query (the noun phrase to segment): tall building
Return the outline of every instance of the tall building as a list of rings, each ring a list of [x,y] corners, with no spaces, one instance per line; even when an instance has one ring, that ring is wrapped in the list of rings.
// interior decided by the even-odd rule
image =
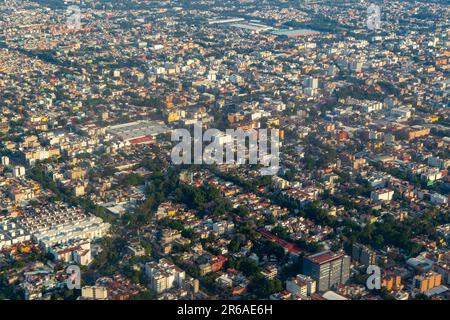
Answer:
[[[16,166],[13,171],[14,177],[20,177],[25,176],[25,168],[22,166]]]
[[[304,89],[305,94],[309,97],[313,97],[317,95],[318,93],[318,80],[317,78],[309,77],[304,80],[305,90]]]
[[[5,156],[1,157],[1,164],[4,166],[8,166],[10,163],[9,157]]]
[[[82,288],[81,300],[107,300],[108,297],[108,293],[106,288],[101,286],[86,286]]]
[[[442,280],[441,274],[438,273],[433,271],[430,271],[426,273],[421,275],[417,275],[413,278],[413,282],[414,288],[418,289],[420,293],[425,293],[425,292],[441,285],[441,278]]]
[[[304,83],[307,88],[316,89],[318,88],[318,79],[316,78],[311,77],[307,77],[304,82]]]
[[[322,251],[324,252],[317,253],[304,258],[303,270],[303,274],[312,277],[317,283],[317,291],[321,292],[325,292],[335,285],[342,284],[346,282],[349,278],[350,268],[350,257],[341,253],[339,254],[328,251]]]
[[[387,290],[389,291],[396,290],[400,290],[402,287],[401,280],[401,276],[398,274],[387,274],[382,277],[382,281],[381,286]]]
[[[372,250],[369,248],[361,244],[357,243],[353,245],[352,250],[352,258],[353,260],[358,262],[363,265],[366,266],[372,265],[376,263],[376,253]]]

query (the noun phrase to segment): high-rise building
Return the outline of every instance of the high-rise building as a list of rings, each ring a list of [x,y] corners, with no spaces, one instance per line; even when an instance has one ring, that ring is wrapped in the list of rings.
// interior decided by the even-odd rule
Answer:
[[[303,274],[307,275],[314,279],[317,283],[317,291],[321,292],[325,292],[335,285],[342,284],[346,282],[349,278],[350,268],[350,257],[341,253],[337,254],[330,251],[322,251],[324,252],[317,253],[304,258],[303,269]]]
[[[367,247],[361,244],[357,243],[353,245],[352,250],[352,258],[353,260],[358,262],[365,266],[367,266],[372,265],[376,263],[376,254],[374,251]]]
[[[316,291],[316,281],[310,277],[300,274],[295,277],[291,278],[289,278],[286,282],[286,290],[296,296],[307,297],[315,293]]]
[[[421,275],[417,275],[413,278],[413,282],[414,288],[418,289],[420,293],[424,293],[429,290],[439,286],[441,285],[441,278],[442,280],[441,274],[438,273],[433,271],[430,271],[426,273]]]
[[[25,168],[22,166],[17,166],[15,167],[14,168],[14,172],[13,170],[14,177],[20,177],[25,176]]]

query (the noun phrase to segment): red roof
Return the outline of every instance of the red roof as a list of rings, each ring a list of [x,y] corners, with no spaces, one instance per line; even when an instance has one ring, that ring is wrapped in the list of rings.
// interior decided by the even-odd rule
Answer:
[[[153,141],[153,137],[149,135],[145,136],[134,139],[129,140],[130,144],[145,144],[152,143]]]

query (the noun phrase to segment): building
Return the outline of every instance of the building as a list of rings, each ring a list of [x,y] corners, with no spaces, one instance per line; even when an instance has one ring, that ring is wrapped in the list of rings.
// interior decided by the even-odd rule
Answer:
[[[199,268],[199,272],[200,276],[204,276],[209,273],[212,272],[212,268],[211,264],[207,263],[203,263],[205,264],[201,264],[197,267]]]
[[[285,38],[285,37],[289,38],[306,37],[320,35],[320,32],[314,30],[306,29],[298,29],[292,30],[286,29],[282,29],[280,30],[276,30],[272,32],[272,34],[281,37]]]
[[[82,288],[81,299],[84,300],[107,300],[108,298],[108,293],[106,287],[100,286],[86,286]]]
[[[8,247],[31,239],[31,236],[23,229],[18,226],[16,222],[10,219],[4,219],[0,221],[0,250],[4,248],[4,247]]]
[[[316,78],[311,77],[307,77],[304,82],[304,84],[307,88],[316,89],[318,88],[318,79]]]
[[[108,133],[122,140],[131,144],[142,144],[143,141],[152,142],[154,137],[169,132],[169,128],[161,121],[147,121],[142,120],[128,123],[112,126],[107,129],[107,133]]]
[[[171,262],[165,259],[160,259],[159,262],[150,262],[146,264],[145,269],[146,276],[150,279],[150,285],[152,290],[159,294],[165,291],[174,287],[182,288],[185,280],[185,272],[181,269]]]
[[[291,278],[286,281],[286,290],[290,292],[293,296],[300,296],[303,298],[307,297],[315,293],[316,291],[316,281],[310,277],[300,274],[295,277]]]
[[[402,286],[401,281],[401,276],[398,274],[387,274],[382,277],[382,281],[381,285],[384,289],[385,287],[387,291],[395,291],[400,290]]]
[[[34,188],[25,186],[16,186],[7,191],[9,196],[15,203],[19,203],[33,199],[35,196],[35,192]]]
[[[3,166],[7,166],[10,164],[10,160],[9,157],[5,156],[4,156],[2,157],[1,158],[1,163]]]
[[[135,245],[131,245],[127,246],[127,252],[130,254],[135,257],[140,257],[145,255],[145,250],[143,246],[139,244],[133,244]]]
[[[19,217],[18,224],[26,233],[30,234],[32,239],[48,252],[52,253],[56,258],[66,261],[73,261],[85,265],[91,262],[90,242],[105,236],[109,233],[110,224],[104,223],[101,218],[85,213],[81,208],[58,204],[50,204],[44,207],[29,208]]]
[[[412,126],[410,130],[407,131],[407,136],[409,141],[410,140],[421,137],[426,136],[429,134],[431,129],[418,126]]]
[[[266,279],[271,280],[275,279],[278,274],[278,270],[275,265],[271,265],[266,267],[261,271],[261,273]]]
[[[361,244],[357,243],[353,245],[352,250],[352,260],[359,262],[362,265],[367,266],[375,264],[376,260],[376,254],[374,251],[367,247]]]
[[[22,166],[15,166],[13,170],[14,177],[21,177],[25,176],[26,171],[24,167]]]
[[[60,156],[60,149],[58,148],[49,148],[49,149],[38,147],[40,148],[34,148],[28,149],[21,151],[21,155],[24,160],[29,164],[33,165],[37,161],[41,161],[49,159],[49,158],[58,157]]]
[[[382,189],[376,190],[371,192],[371,199],[374,201],[391,201],[395,191],[388,189],[384,188],[386,189]]]
[[[373,112],[380,111],[383,109],[383,104],[382,102],[374,101],[366,101],[360,105],[361,108],[364,112],[369,113]]]
[[[411,108],[406,107],[402,106],[403,107],[393,108],[392,108],[390,112],[392,116],[399,118],[409,119],[412,115],[412,113]]]
[[[309,77],[307,78],[306,78],[304,82],[305,88],[304,93],[309,97],[313,97],[317,95],[318,93],[318,80],[317,78]]]
[[[322,251],[324,252],[317,253],[304,258],[303,270],[303,274],[309,276],[317,282],[317,291],[322,292],[328,291],[332,287],[336,285],[345,283],[349,279],[350,267],[350,257],[341,253],[337,254],[330,251]]]
[[[448,203],[448,197],[445,196],[437,193],[431,193],[430,195],[430,199],[431,203],[438,205],[443,205]]]
[[[438,157],[429,157],[427,160],[428,165],[439,168],[440,169],[447,169],[449,166],[450,168],[450,159],[441,159]]]
[[[326,291],[322,296],[324,299],[329,300],[336,300],[338,301],[349,300],[349,299],[333,291]]]
[[[273,176],[272,179],[273,185],[274,183],[275,188],[282,189],[286,189],[290,185],[289,181],[286,180],[277,176]]]
[[[85,266],[92,262],[91,245],[90,241],[84,240],[75,239],[63,243],[59,243],[49,248],[47,248],[48,252],[52,254],[56,259],[65,262],[73,262]]]
[[[222,234],[233,231],[234,229],[234,224],[232,223],[234,222],[222,220],[224,221],[220,221],[213,223],[213,231],[219,233],[217,234]]]
[[[416,275],[413,279],[413,285],[420,293],[424,293],[432,289],[441,285],[441,274],[433,271],[428,272],[420,275]]]

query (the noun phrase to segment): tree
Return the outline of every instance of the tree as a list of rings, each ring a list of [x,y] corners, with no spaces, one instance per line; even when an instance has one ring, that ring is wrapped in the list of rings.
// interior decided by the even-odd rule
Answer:
[[[132,186],[136,186],[141,185],[144,183],[144,178],[139,175],[135,173],[130,173],[132,174],[127,175],[121,182],[122,185],[126,187]]]
[[[150,290],[146,290],[144,291],[139,292],[139,294],[131,298],[131,300],[153,300],[157,298],[157,294]]]
[[[228,249],[232,252],[238,252],[242,244],[241,240],[237,237],[233,237],[233,238],[230,242],[228,246]]]
[[[269,295],[274,294],[272,293],[280,292],[283,288],[281,281],[278,279],[269,280],[264,277],[260,274],[253,277],[250,282],[248,286],[248,291],[253,294],[259,299],[267,299]]]

